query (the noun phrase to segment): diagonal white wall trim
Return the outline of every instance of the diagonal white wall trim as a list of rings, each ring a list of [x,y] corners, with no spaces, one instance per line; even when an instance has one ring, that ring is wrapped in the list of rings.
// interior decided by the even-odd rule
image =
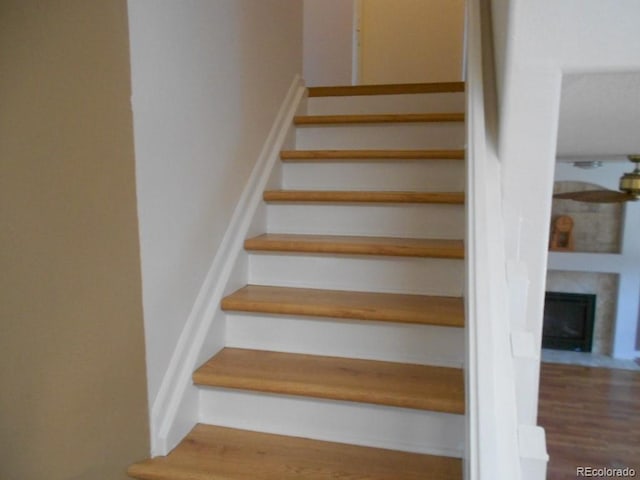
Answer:
[[[262,193],[274,169],[281,149],[288,136],[293,117],[305,93],[305,88],[300,76],[296,75],[282,104],[247,184],[244,189],[220,246],[199,292],[162,381],[160,389],[151,410],[151,422],[152,456],[165,455],[181,440],[198,420],[198,395],[191,383],[191,375],[199,360],[201,351],[210,337],[214,340],[206,345],[210,355],[222,347],[224,340],[224,319],[218,307],[226,286],[233,273],[242,251],[243,242],[262,201]]]

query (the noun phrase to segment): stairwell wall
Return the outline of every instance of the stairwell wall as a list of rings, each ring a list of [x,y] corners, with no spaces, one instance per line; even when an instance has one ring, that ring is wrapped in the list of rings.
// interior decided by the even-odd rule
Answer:
[[[241,194],[292,79],[302,68],[302,2],[287,0],[225,0],[181,2],[150,0],[130,0],[128,4],[130,37],[136,162],[149,399],[152,406],[178,340]]]

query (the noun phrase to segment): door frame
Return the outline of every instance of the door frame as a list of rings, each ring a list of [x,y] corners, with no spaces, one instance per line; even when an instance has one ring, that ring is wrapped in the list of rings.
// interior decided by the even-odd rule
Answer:
[[[352,85],[358,85],[361,83],[362,67],[362,26],[363,4],[363,0],[353,0],[353,16],[352,39]]]

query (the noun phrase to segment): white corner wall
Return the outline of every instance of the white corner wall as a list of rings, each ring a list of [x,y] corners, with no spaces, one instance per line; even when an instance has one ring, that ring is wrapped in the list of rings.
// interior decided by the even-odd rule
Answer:
[[[128,0],[130,37],[135,151],[141,252],[149,400],[153,404],[178,339],[230,220],[232,213],[293,78],[302,69],[302,0],[194,0],[178,2],[169,0]]]
[[[312,86],[327,85],[350,85],[352,81],[353,44],[355,0],[304,0],[304,59],[303,76],[307,84]]]

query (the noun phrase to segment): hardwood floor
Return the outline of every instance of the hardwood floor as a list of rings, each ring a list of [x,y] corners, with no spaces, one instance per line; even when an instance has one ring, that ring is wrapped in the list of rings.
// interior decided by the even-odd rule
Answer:
[[[576,466],[600,468],[622,468],[629,467],[635,469],[636,477],[640,477],[640,372],[634,371],[542,363],[539,411],[539,424],[545,428],[547,437],[547,446],[550,457],[547,480],[576,480]],[[591,478],[617,478],[612,476],[598,477]]]

